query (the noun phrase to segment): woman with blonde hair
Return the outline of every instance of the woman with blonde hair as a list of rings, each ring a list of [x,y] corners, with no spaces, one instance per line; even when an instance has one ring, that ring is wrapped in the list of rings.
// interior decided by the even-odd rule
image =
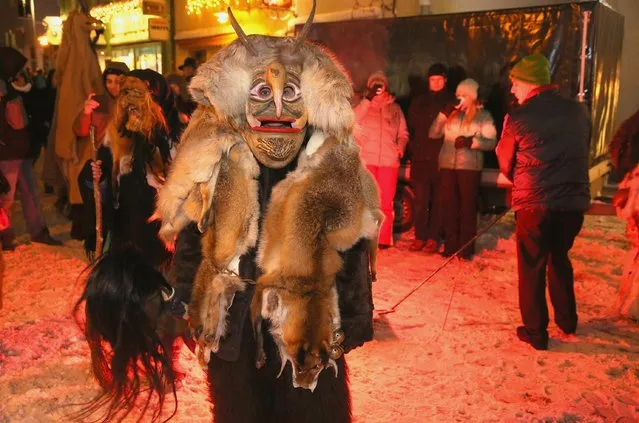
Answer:
[[[478,83],[472,79],[464,79],[456,88],[457,103],[441,111],[431,127],[429,137],[434,140],[443,137],[444,141],[439,155],[441,206],[443,211],[445,239],[443,256],[450,256],[475,237],[477,229],[477,200],[483,164],[483,152],[493,150],[496,144],[496,130],[492,117],[488,111],[484,109],[478,99]],[[458,253],[463,260],[471,260],[474,253],[474,243]]]

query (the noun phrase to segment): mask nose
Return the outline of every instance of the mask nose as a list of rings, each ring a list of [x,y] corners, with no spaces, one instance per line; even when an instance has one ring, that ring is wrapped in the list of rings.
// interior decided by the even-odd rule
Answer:
[[[267,66],[266,71],[265,80],[271,87],[273,94],[273,100],[275,104],[277,118],[280,118],[282,113],[282,98],[283,92],[286,82],[286,70],[282,64],[276,61]]]

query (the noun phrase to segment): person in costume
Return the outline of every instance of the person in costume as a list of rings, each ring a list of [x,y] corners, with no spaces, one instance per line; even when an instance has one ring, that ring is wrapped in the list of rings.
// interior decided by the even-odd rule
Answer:
[[[92,125],[95,129],[95,146],[91,146],[97,149],[96,155],[96,165],[100,166],[102,175],[109,175],[112,167],[112,159],[110,151],[103,142],[113,109],[120,92],[121,76],[128,72],[126,65],[122,63],[111,62],[103,73],[103,83],[107,94],[98,96],[94,93],[90,94],[86,100],[83,109],[74,122],[74,131],[77,136],[88,140]],[[96,244],[95,224],[96,220],[95,209],[95,199],[93,189],[93,177],[91,167],[92,160],[87,160],[78,176],[78,183],[83,203],[83,221],[84,246],[89,261],[93,261]],[[112,217],[111,209],[112,207],[111,192],[108,188],[110,179],[102,178],[100,182],[103,207],[103,225],[104,237]]]
[[[104,173],[102,169],[105,163],[98,161],[91,164],[92,170],[87,176],[85,184],[95,176],[108,182],[107,198],[112,198],[107,204],[107,208],[112,208],[113,220],[111,224],[109,237],[112,248],[121,250],[130,247],[142,254],[150,264],[156,267],[162,265],[169,256],[157,235],[160,225],[156,222],[148,222],[154,211],[156,194],[165,179],[170,159],[170,150],[171,146],[168,129],[164,116],[161,103],[168,90],[161,75],[151,70],[135,70],[120,76],[120,92],[112,107],[108,123],[100,135],[109,151],[107,166]]]
[[[85,101],[90,93],[105,94],[105,89],[94,43],[90,32],[99,30],[102,26],[101,22],[92,17],[86,12],[79,9],[71,12],[64,23],[61,46],[57,57],[55,77],[57,88],[56,104],[43,173],[44,182],[56,188],[66,188],[72,221],[71,236],[75,239],[84,239],[83,229],[83,203],[78,182],[78,176],[87,160],[93,156],[93,148],[86,138],[77,137],[74,131],[74,122],[83,109]],[[64,184],[59,179],[61,173]]]
[[[160,237],[175,253],[167,279],[136,251],[110,251],[91,270],[83,297],[87,335],[91,349],[94,373],[104,389],[104,398],[112,405],[106,420],[119,410],[131,410],[136,398],[142,394],[141,379],[148,383],[147,401],[156,393],[161,407],[175,377],[159,335],[169,314],[188,316],[196,343],[198,357],[207,369],[215,422],[221,423],[308,422],[350,422],[352,418],[344,353],[372,339],[372,300],[368,245],[375,240],[382,217],[376,185],[359,158],[359,150],[352,137],[354,116],[350,103],[353,86],[333,57],[318,46],[306,42],[315,7],[299,38],[245,35],[230,12],[230,19],[239,37],[199,68],[189,87],[198,107],[186,129],[165,183],[159,190],[155,218],[161,222]]]

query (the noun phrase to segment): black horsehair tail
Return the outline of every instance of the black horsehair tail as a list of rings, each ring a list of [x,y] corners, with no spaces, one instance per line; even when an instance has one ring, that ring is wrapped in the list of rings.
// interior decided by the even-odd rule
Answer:
[[[93,374],[101,388],[101,392],[70,417],[84,421],[121,421],[137,407],[140,411],[140,422],[150,409],[154,410],[143,421],[158,421],[161,416],[167,392],[172,392],[176,407],[167,420],[174,416],[177,410],[175,378],[170,359],[155,329],[162,312],[163,303],[160,290],[168,284],[161,273],[146,263],[138,252],[129,248],[124,250],[106,253],[89,270],[83,293],[74,308],[73,314],[80,328],[84,331],[91,353],[91,362]]]

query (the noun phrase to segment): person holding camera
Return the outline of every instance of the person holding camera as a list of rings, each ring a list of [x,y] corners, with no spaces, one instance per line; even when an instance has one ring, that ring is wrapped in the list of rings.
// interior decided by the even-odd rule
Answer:
[[[459,249],[475,237],[477,230],[477,201],[483,165],[483,152],[493,150],[496,144],[496,130],[491,114],[483,108],[478,99],[478,83],[472,79],[465,79],[459,83],[456,89],[457,102],[449,104],[441,111],[429,131],[429,137],[434,140],[443,136],[444,140],[439,156],[441,201],[444,218],[444,256],[448,257],[458,252],[458,256],[464,260],[471,260],[474,253],[474,242],[459,252]]]
[[[354,109],[357,123],[354,133],[355,139],[361,150],[360,154],[363,161],[376,180],[380,190],[381,202],[381,207],[385,217],[380,229],[379,242],[380,248],[384,249],[393,245],[393,227],[394,215],[393,200],[395,195],[401,157],[403,156],[409,138],[406,122],[403,114],[395,99],[388,91],[388,78],[383,72],[379,71],[374,73],[368,78],[366,96]]]

